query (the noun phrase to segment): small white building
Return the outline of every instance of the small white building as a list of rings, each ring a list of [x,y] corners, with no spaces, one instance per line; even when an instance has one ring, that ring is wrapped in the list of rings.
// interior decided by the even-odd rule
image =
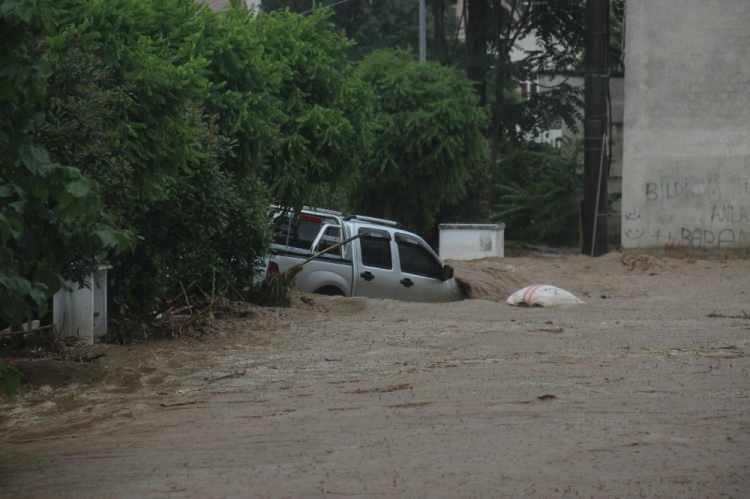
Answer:
[[[441,259],[468,260],[495,257],[504,257],[504,234],[505,224],[439,224],[439,251]]]
[[[106,335],[108,327],[107,284],[107,270],[111,267],[101,266],[88,276],[83,286],[70,282],[65,282],[65,287],[57,292],[53,298],[53,322],[57,333],[62,337],[74,336],[82,339],[89,344],[93,344],[96,339]]]

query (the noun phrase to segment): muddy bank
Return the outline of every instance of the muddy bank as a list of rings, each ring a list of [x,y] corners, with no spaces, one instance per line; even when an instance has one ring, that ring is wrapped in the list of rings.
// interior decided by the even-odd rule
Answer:
[[[453,260],[448,262],[455,270],[455,276],[467,298],[493,301],[503,303],[516,290],[530,285],[547,284],[564,288],[582,297],[590,297],[600,291],[605,291],[614,287],[622,280],[634,275],[654,277],[664,272],[679,272],[702,264],[718,268],[727,264],[715,261],[711,262],[699,260],[624,254],[614,252],[598,258],[592,258],[581,255],[557,255],[505,258],[491,258],[467,261],[457,261]]]
[[[499,258],[490,258],[472,261],[447,261],[455,270],[455,277],[466,299],[479,299],[502,302],[512,293],[516,290],[527,285],[528,278],[525,273],[518,265],[507,263],[507,260]]]
[[[750,261],[726,261],[629,259],[613,255],[595,259],[576,256],[469,262],[456,270],[476,279],[475,289],[491,299],[435,304],[300,295],[291,309],[269,309],[252,317],[217,320],[215,336],[115,348],[97,361],[106,371],[101,380],[54,385],[47,376],[15,402],[0,405],[5,418],[0,435],[0,497],[101,497],[103,489],[109,497],[333,497],[743,497],[750,484],[750,429],[748,425],[750,361]],[[499,303],[514,286],[550,282],[583,297],[587,303],[571,308],[519,308]]]

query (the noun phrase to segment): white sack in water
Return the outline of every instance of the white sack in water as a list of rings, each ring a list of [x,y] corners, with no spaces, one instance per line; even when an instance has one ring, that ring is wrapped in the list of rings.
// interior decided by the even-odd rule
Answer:
[[[571,293],[567,291],[557,287],[549,285],[532,285],[521,289],[513,293],[506,301],[509,305],[519,306],[520,305],[549,307],[580,304],[584,302]]]

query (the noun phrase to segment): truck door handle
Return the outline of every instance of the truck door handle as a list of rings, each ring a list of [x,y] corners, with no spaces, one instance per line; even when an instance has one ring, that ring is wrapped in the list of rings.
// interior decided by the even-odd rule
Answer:
[[[368,271],[364,271],[366,272],[362,272],[360,275],[365,281],[369,281],[373,280],[375,276],[370,272]]]
[[[414,284],[412,280],[408,278],[405,278],[400,281],[400,282],[403,286],[408,287],[406,288],[413,286],[413,284]]]

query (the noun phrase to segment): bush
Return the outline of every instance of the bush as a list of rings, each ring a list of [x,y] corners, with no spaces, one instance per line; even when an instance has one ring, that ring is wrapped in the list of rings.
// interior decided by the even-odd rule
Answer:
[[[362,172],[354,203],[359,208],[370,214],[397,219],[423,232],[431,230],[440,207],[461,200],[468,180],[480,170],[486,161],[486,147],[483,131],[487,119],[469,81],[455,69],[432,63],[418,63],[409,53],[393,50],[381,50],[371,54],[362,61],[359,70],[360,77],[373,87],[377,101],[374,122],[374,139]]]
[[[576,243],[579,213],[577,197],[581,187],[581,180],[575,159],[552,149],[541,148],[536,150],[516,150],[504,157],[499,163],[496,173],[495,197],[498,201],[495,208],[493,217],[495,221],[507,223],[506,233],[509,238],[524,241],[563,244]]]
[[[231,139],[233,147],[222,160],[229,171],[238,174],[253,174],[259,176],[269,188],[273,200],[282,205],[299,208],[305,203],[348,182],[357,171],[368,146],[368,122],[370,118],[371,96],[366,85],[357,77],[347,55],[350,43],[329,21],[330,11],[321,9],[310,15],[303,16],[284,11],[256,16],[240,8],[214,15],[205,38],[205,53],[208,58],[212,88],[207,108],[218,117],[219,128]]]
[[[14,366],[1,360],[0,362],[0,393],[4,393],[9,396],[14,396],[17,392],[23,379],[22,373]]]
[[[67,0],[63,2],[21,0],[1,4],[0,22],[7,54],[3,71],[9,80],[0,97],[0,237],[0,328],[39,313],[65,279],[79,279],[102,259],[111,263],[112,312],[149,318],[186,292],[248,297],[258,260],[268,249],[268,205],[273,202],[295,209],[312,202],[344,203],[348,198],[370,213],[397,217],[421,229],[431,225],[440,206],[460,200],[469,177],[485,162],[483,130],[487,120],[469,83],[458,71],[433,64],[419,64],[404,52],[384,51],[372,54],[358,67],[347,58],[352,45],[330,22],[331,11],[319,9],[307,17],[286,12],[255,15],[234,1],[231,9],[216,13],[195,0]]]
[[[332,28],[325,10],[306,17],[283,12],[258,17],[240,6],[216,13],[190,0],[123,0],[116,2],[77,2],[65,11],[66,25],[51,37],[45,60],[51,69],[51,91],[46,100],[47,115],[39,135],[57,161],[78,165],[86,176],[96,181],[107,212],[118,225],[137,235],[134,250],[110,257],[114,313],[151,315],[184,291],[245,296],[268,244],[267,208],[271,202],[300,207],[307,199],[322,198],[350,180],[367,148],[366,131],[369,93],[346,60],[349,42]]]
[[[17,325],[26,320],[44,315],[49,299],[61,286],[63,278],[78,280],[95,265],[97,258],[108,248],[117,248],[127,243],[127,234],[113,229],[108,218],[102,214],[96,184],[70,163],[55,162],[39,139],[48,88],[48,67],[43,59],[47,34],[54,29],[59,12],[55,2],[40,1],[36,2],[5,2],[0,8],[0,30],[3,34],[3,84],[0,93],[0,183],[0,329]]]

